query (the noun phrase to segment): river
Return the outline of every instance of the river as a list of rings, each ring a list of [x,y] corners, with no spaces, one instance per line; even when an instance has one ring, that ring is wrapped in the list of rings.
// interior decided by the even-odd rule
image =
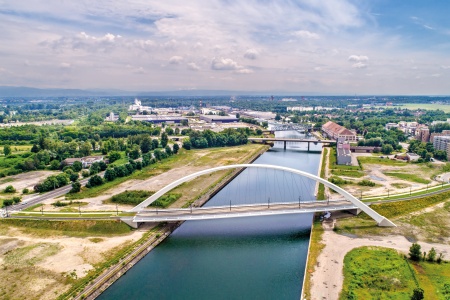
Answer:
[[[295,214],[289,215],[196,221],[187,221],[174,231],[171,235],[103,293],[98,299],[299,299],[305,268],[312,214]],[[233,204],[252,203],[261,199],[259,202],[291,201],[280,196],[280,180],[282,175],[268,172],[264,173],[276,177],[261,182],[263,176],[254,169],[246,169],[229,184],[212,198],[205,206],[228,205],[231,198]],[[289,143],[287,151],[283,150],[283,143],[277,143],[274,147],[258,158],[254,163],[284,166],[317,174],[320,161],[320,153],[308,153],[297,150],[306,149],[306,145],[300,146]],[[307,188],[303,189],[300,196],[304,199],[312,199],[315,182],[306,179]],[[304,137],[296,132],[277,132],[277,137]],[[270,200],[266,199],[267,191],[271,191]],[[311,145],[320,151],[320,146]],[[297,201],[297,193],[292,201]]]

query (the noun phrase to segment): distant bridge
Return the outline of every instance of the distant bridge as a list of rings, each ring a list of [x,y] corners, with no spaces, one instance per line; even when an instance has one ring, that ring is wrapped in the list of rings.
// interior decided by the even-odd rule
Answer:
[[[248,138],[248,141],[255,143],[260,142],[258,143],[277,142],[284,142],[284,148],[285,150],[287,146],[287,142],[304,142],[308,143],[308,151],[310,151],[310,143],[319,144],[317,143],[322,143],[322,144],[326,143],[330,144],[331,143],[336,143],[336,141],[334,140],[318,140],[308,139],[288,138]]]
[[[343,189],[324,179],[306,172],[290,168],[285,167],[261,164],[240,164],[217,167],[197,172],[177,180],[166,186],[142,202],[130,211],[138,214],[131,220],[135,224],[143,222],[192,220],[242,217],[294,213],[302,213],[337,210],[354,210],[363,211],[376,221],[379,226],[396,226],[392,222],[378,213]],[[223,170],[238,168],[257,168],[279,170],[288,172],[312,179],[323,184],[332,189],[344,197],[344,200],[334,201],[318,201],[291,203],[275,203],[271,204],[270,200],[266,203],[262,203],[254,205],[233,205],[226,206],[179,209],[146,209],[149,205],[160,197],[174,188],[188,181],[204,175]],[[129,218],[123,221],[131,221]]]

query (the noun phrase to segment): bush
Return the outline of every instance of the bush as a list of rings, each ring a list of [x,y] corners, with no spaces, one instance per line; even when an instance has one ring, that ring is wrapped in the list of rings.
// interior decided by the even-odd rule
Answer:
[[[28,188],[24,188],[22,191],[23,194],[28,194],[29,193],[29,189]]]
[[[82,170],[82,177],[85,178],[89,177],[90,176],[89,171],[84,170],[83,172]]]
[[[5,193],[15,193],[16,191],[16,190],[12,185],[8,185],[4,190]]]
[[[120,152],[114,151],[110,153],[108,159],[109,157],[109,163],[113,163],[115,161],[120,159],[121,157],[121,156]]]
[[[376,185],[375,183],[369,180],[365,179],[363,180],[359,182],[358,181],[358,185],[364,186],[368,186],[372,187]]]
[[[115,195],[111,198],[111,201],[115,203],[126,204],[137,205],[149,197],[154,193],[149,191],[144,191],[137,190],[133,191],[126,191],[119,194]]]

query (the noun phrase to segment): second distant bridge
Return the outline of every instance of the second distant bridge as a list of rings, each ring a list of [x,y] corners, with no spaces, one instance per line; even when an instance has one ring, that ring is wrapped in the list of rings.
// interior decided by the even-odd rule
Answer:
[[[258,143],[279,142],[284,142],[284,149],[286,150],[287,143],[290,142],[304,142],[308,143],[308,151],[310,151],[310,143],[318,144],[319,143],[325,144],[336,143],[336,141],[334,140],[318,140],[308,139],[288,138],[248,138],[248,141],[250,141],[254,143]]]

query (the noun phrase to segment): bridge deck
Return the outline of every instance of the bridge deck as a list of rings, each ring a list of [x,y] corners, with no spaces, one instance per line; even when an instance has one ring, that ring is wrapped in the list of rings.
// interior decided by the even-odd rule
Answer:
[[[303,213],[321,212],[341,210],[353,210],[358,208],[350,202],[345,200],[336,200],[334,201],[321,201],[282,203],[271,203],[248,205],[220,206],[212,207],[189,208],[181,209],[146,209],[141,211],[134,217],[133,222],[154,222],[192,220],[200,220],[211,219],[243,217],[286,214]]]
[[[336,143],[336,141],[334,140],[320,140],[306,139],[286,138],[248,138],[249,141],[258,142],[274,141],[285,142],[303,142],[322,143]]]

